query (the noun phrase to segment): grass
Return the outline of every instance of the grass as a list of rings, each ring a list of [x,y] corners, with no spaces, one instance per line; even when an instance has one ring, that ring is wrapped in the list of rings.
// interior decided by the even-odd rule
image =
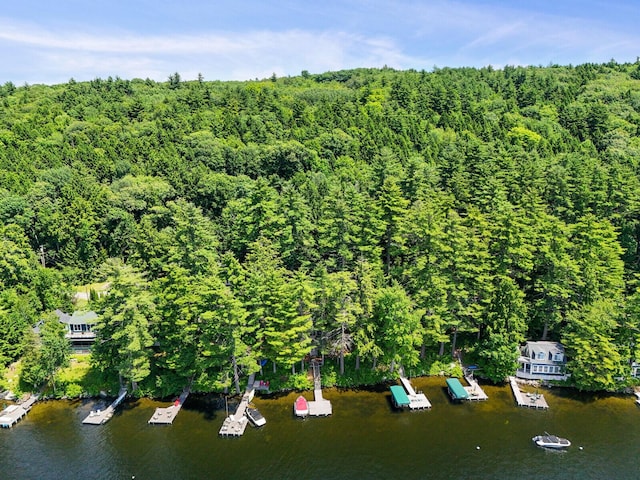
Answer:
[[[112,394],[118,393],[118,384],[117,379],[110,378],[92,367],[89,354],[73,354],[69,366],[58,371],[55,377],[55,391],[52,385],[49,385],[44,392],[46,396],[58,398],[74,398],[86,396],[98,396],[102,390]]]
[[[92,291],[97,293],[107,291],[109,286],[109,282],[97,282],[89,284],[76,286],[74,288],[77,294],[87,294],[87,299],[80,297],[76,297],[75,301],[76,309],[81,310],[87,307],[90,301],[90,296]]]
[[[92,290],[98,292],[107,290],[109,282],[99,282],[78,286],[75,287],[76,292],[81,293],[88,293]]]
[[[21,364],[19,360],[6,368],[2,373],[2,378],[0,378],[0,390],[7,390],[12,391],[15,395],[19,397],[24,393],[20,387],[20,381],[19,381],[21,369]]]

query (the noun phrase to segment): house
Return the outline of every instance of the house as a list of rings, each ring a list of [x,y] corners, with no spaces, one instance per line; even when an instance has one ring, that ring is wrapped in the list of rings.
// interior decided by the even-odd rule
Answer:
[[[640,378],[640,363],[639,363],[635,361],[631,363],[631,376],[634,378]]]
[[[565,372],[566,360],[564,346],[558,342],[544,341],[528,341],[521,349],[521,355],[518,359],[518,367],[516,373],[516,377],[524,379],[535,380],[555,380],[560,381],[565,380],[570,376]]]
[[[94,342],[96,337],[93,327],[99,315],[92,311],[83,312],[77,311],[70,315],[59,310],[56,310],[55,313],[58,317],[60,322],[67,326],[67,332],[65,337],[70,340],[73,350],[79,352],[84,351],[88,351]]]

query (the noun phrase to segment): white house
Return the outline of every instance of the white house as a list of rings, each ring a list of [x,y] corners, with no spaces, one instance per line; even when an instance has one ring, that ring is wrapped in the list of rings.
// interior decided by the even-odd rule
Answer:
[[[640,363],[633,361],[631,367],[631,373],[632,377],[636,378],[640,378]]]
[[[96,336],[92,329],[97,319],[98,315],[94,311],[82,312],[78,311],[74,312],[70,315],[57,309],[55,313],[58,317],[60,322],[66,325],[68,330],[64,336],[70,340],[72,347],[75,351],[88,351],[95,340]]]
[[[569,376],[565,371],[566,360],[564,346],[558,342],[542,341],[528,341],[521,349],[521,355],[518,359],[518,368],[516,372],[516,377],[524,379],[537,380],[566,380]]]

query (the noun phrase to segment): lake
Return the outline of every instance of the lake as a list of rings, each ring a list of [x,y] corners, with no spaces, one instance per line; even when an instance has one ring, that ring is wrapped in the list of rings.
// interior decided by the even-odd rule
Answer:
[[[98,406],[97,401],[52,401],[35,404],[28,416],[11,429],[0,430],[0,478],[5,479],[181,479],[231,478],[236,479],[425,479],[470,478],[474,479],[519,478],[578,479],[637,479],[640,475],[637,464],[640,442],[640,409],[630,396],[589,395],[566,389],[542,390],[551,408],[547,411],[517,408],[509,386],[483,386],[490,400],[479,403],[452,404],[446,395],[444,378],[412,378],[413,385],[426,393],[434,407],[428,411],[395,411],[391,406],[389,388],[365,390],[324,389],[324,396],[334,404],[332,417],[295,419],[291,409],[297,393],[254,398],[254,403],[268,421],[261,429],[248,427],[242,438],[222,438],[217,435],[225,415],[224,400],[191,396],[172,426],[151,426],[146,424],[156,407],[170,404],[146,399],[124,403],[110,422],[101,426],[82,425],[82,419]],[[530,437],[547,431],[570,439],[574,445],[566,452],[547,451],[534,446]]]

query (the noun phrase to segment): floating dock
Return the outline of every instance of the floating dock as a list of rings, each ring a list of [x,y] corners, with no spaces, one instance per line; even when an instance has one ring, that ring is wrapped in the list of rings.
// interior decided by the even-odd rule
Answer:
[[[416,392],[408,379],[401,375],[400,380],[403,386],[406,391],[409,402],[408,406],[411,410],[422,409],[428,409],[432,407],[431,402],[427,399],[426,395],[421,392]]]
[[[5,428],[11,428],[28,413],[31,408],[38,398],[38,395],[32,395],[25,401],[19,404],[11,405],[5,408],[0,414],[0,427]]]
[[[523,395],[519,388],[518,384],[515,377],[509,377],[509,380],[517,405],[523,407],[539,409],[548,409],[549,407],[543,395],[536,393],[535,394],[527,393]]]
[[[172,424],[183,405],[190,392],[190,385],[183,390],[183,391],[179,397],[175,400],[173,404],[168,407],[158,407],[151,418],[147,423],[156,425],[161,424],[167,425]]]
[[[308,401],[309,415],[314,416],[327,416],[332,414],[332,406],[330,401],[323,398],[321,384],[320,366],[317,361],[313,361],[311,364],[313,372],[314,382],[314,401]]]
[[[464,387],[468,395],[466,400],[471,401],[484,401],[488,399],[488,397],[484,391],[479,385],[472,375],[469,374],[465,375],[465,379],[470,386]]]
[[[243,435],[249,419],[245,416],[246,408],[253,398],[255,393],[254,384],[255,374],[251,374],[248,380],[248,386],[235,413],[227,416],[224,421],[219,431],[219,435],[226,437],[234,436],[235,438]]]
[[[82,424],[99,425],[103,424],[111,419],[117,407],[122,401],[125,397],[127,393],[127,389],[121,389],[118,396],[111,405],[104,410],[91,411],[89,415],[83,420]]]

